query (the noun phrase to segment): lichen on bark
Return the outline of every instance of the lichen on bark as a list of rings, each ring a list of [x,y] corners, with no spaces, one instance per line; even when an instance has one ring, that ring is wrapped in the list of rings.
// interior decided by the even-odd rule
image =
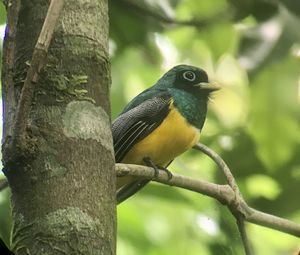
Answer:
[[[103,130],[110,130],[110,122],[109,118],[107,114],[101,107],[97,107],[90,102],[84,101],[71,101],[67,106],[64,115],[63,114],[64,133],[67,137],[71,137],[85,139],[94,139],[99,142],[105,147],[109,149],[111,148],[112,140],[107,138]]]
[[[13,247],[17,254],[25,254],[29,251],[33,254],[39,254],[42,250],[42,254],[82,254],[94,254],[95,250],[99,251],[98,254],[106,254],[107,250],[110,250],[110,246],[109,242],[105,242],[105,232],[103,231],[98,232],[101,227],[101,223],[99,219],[95,219],[90,216],[79,208],[68,207],[66,208],[51,212],[43,217],[39,217],[34,220],[34,222],[27,222],[22,215],[15,216],[15,229],[18,229],[18,234],[13,239],[13,244],[17,247]],[[77,242],[82,238],[86,240],[85,242]],[[103,241],[103,245],[100,245],[99,239]],[[73,236],[73,240],[70,240],[69,235]],[[34,235],[33,246],[31,239]],[[22,241],[22,246],[18,245]]]

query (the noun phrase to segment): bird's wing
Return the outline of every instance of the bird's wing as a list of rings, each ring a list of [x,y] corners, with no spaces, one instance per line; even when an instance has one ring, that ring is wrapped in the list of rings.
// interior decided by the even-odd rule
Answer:
[[[114,142],[115,158],[116,162],[121,162],[126,155],[133,146],[144,138],[159,126],[165,118],[169,112],[169,106],[171,102],[171,95],[164,93],[147,100],[122,114],[113,122],[112,127],[113,140]],[[122,187],[117,193],[117,203],[120,203],[135,193],[147,184],[149,180],[139,179],[131,182]]]
[[[134,145],[141,140],[158,127],[167,115],[169,111],[169,106],[171,102],[171,97],[168,93],[164,93],[159,96],[154,97],[143,102],[137,106],[120,115],[112,124],[112,132],[114,145],[115,157],[116,162],[121,162],[125,156]]]

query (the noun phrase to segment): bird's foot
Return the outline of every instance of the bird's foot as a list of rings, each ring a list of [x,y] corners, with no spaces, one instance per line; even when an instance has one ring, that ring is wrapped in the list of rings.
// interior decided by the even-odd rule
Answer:
[[[156,179],[159,173],[159,170],[162,170],[166,172],[168,176],[168,180],[170,180],[173,176],[171,172],[166,168],[158,168],[158,166],[154,163],[150,157],[144,157],[143,160],[146,164],[148,166],[153,168],[154,170],[154,175],[153,179]]]
[[[160,169],[164,171],[165,171],[168,176],[168,181],[172,179],[173,175],[168,169],[164,167],[165,168]]]
[[[159,171],[159,169],[155,164],[150,157],[144,157],[143,160],[147,166],[152,167],[154,170],[154,174],[153,179],[156,179],[158,175]]]

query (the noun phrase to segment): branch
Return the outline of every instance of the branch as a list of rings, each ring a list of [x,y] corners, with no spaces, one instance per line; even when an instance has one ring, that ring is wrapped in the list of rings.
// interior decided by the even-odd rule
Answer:
[[[253,254],[251,247],[250,242],[248,238],[245,226],[245,221],[243,217],[241,216],[236,216],[236,222],[238,227],[239,233],[240,233],[243,244],[243,245],[245,252],[246,255],[250,255]]]
[[[212,197],[216,199],[223,204],[234,201],[235,195],[229,185],[221,185],[212,183],[202,180],[176,174],[172,172],[172,176],[171,180],[166,172],[167,171],[160,170],[156,179],[152,179],[155,177],[155,173],[153,170],[153,168],[139,165],[126,164],[122,164],[118,163],[116,166],[117,177],[129,176],[140,177],[151,180],[161,183],[186,189]]]
[[[229,185],[233,190],[234,191],[238,191],[239,194],[237,195],[240,195],[239,189],[237,183],[236,185],[235,179],[226,163],[223,160],[218,154],[208,147],[203,144],[198,143],[192,148],[198,150],[204,153],[212,159],[223,172],[226,178]]]
[[[186,26],[201,27],[207,26],[207,25],[220,20],[224,20],[225,15],[228,16],[228,10],[218,14],[210,18],[202,19],[179,20],[170,17],[159,13],[138,3],[138,1],[126,0],[122,0],[123,4],[127,5],[129,9],[135,9],[140,14],[144,16],[147,16],[155,20],[157,20],[163,23],[170,24]]]
[[[244,201],[237,185],[235,179],[226,163],[224,161],[218,154],[203,144],[196,144],[193,148],[200,151],[204,153],[212,159],[218,166],[221,171],[223,171],[228,183],[232,189],[235,194],[235,202],[229,206],[228,204],[228,206],[234,216],[235,216],[238,229],[240,233],[246,255],[250,255],[252,254],[250,242],[245,228],[244,215],[243,213],[236,209],[235,204],[237,205],[241,202]]]
[[[300,237],[300,224],[269,214],[258,211],[248,206],[244,200],[238,201],[236,199],[236,195],[229,185],[221,185],[212,183],[205,181],[184,176],[173,173],[172,179],[168,180],[168,177],[164,170],[159,170],[158,176],[154,181],[165,184],[182,188],[196,192],[216,199],[230,208],[232,207],[242,215],[244,220],[252,223],[273,229],[295,236]],[[153,180],[154,176],[154,172],[152,168],[144,166],[127,164],[116,164],[117,177],[125,176],[126,175],[136,177],[141,177],[146,179]]]
[[[215,152],[203,144],[196,144],[193,148],[200,151],[204,153],[208,156],[214,161],[225,176],[229,185],[232,189],[235,194],[235,201],[232,206],[228,206],[232,213],[235,217],[238,228],[243,244],[245,252],[246,255],[250,255],[252,254],[250,242],[245,228],[244,215],[239,211],[235,208],[234,204],[239,204],[239,201],[243,201],[243,199],[236,182],[234,177],[231,172],[229,168],[222,158]]]
[[[42,29],[34,49],[29,69],[28,69],[21,93],[17,109],[14,130],[13,138],[13,142],[12,149],[19,141],[22,147],[22,144],[26,129],[26,123],[28,116],[33,97],[35,86],[36,81],[37,83],[38,74],[44,65],[44,61],[47,54],[48,50],[54,31],[58,18],[63,6],[64,0],[51,0]]]
[[[14,115],[16,104],[14,92],[13,73],[14,60],[15,46],[15,37],[17,29],[18,20],[21,3],[21,0],[9,0],[7,4],[7,23],[5,35],[5,39],[3,45],[2,73],[2,94],[3,98],[6,98],[6,102],[9,102],[4,104],[4,124],[5,122],[4,131],[4,141],[6,143],[5,138],[12,135],[12,127],[11,123],[13,123]]]

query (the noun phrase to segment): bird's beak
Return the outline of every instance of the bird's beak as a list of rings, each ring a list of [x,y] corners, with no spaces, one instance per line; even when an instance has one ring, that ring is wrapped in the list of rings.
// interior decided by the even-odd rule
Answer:
[[[216,91],[220,89],[221,89],[221,87],[218,83],[213,81],[214,82],[202,82],[198,84],[194,85],[195,86],[202,90],[212,91]]]

